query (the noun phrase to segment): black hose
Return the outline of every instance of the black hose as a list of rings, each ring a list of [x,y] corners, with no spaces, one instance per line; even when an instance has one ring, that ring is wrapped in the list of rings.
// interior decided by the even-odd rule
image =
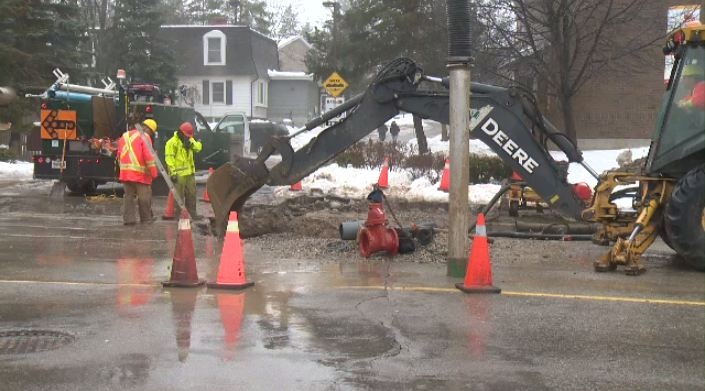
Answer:
[[[559,234],[552,234],[530,233],[506,231],[500,231],[496,232],[492,232],[488,234],[489,238],[503,237],[507,238],[528,239],[548,240],[571,241],[588,241],[592,240],[592,235],[581,234],[577,235]]]
[[[470,61],[472,55],[471,20],[471,8],[469,0],[446,0],[447,8],[448,34],[448,62],[455,62],[466,63]]]

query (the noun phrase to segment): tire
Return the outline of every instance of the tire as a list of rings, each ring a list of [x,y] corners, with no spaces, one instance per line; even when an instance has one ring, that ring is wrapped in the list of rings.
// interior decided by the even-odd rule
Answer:
[[[691,266],[698,270],[705,271],[705,167],[701,166],[693,169],[679,179],[674,188],[670,200],[665,208],[664,223],[667,237],[674,250]]]
[[[96,181],[90,180],[86,180],[84,181],[71,181],[66,184],[67,187],[70,192],[75,195],[90,195],[95,194],[97,187]]]

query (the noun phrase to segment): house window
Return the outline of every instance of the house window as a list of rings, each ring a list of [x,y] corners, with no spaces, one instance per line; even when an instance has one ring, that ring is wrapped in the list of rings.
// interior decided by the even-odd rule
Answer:
[[[204,65],[226,65],[226,36],[221,30],[213,30],[203,35],[203,47]]]
[[[211,88],[212,93],[212,97],[211,102],[215,104],[219,103],[221,104],[225,103],[225,83],[223,82],[213,82]]]
[[[267,104],[267,85],[265,81],[258,81],[257,86],[256,103],[259,105],[266,106]]]

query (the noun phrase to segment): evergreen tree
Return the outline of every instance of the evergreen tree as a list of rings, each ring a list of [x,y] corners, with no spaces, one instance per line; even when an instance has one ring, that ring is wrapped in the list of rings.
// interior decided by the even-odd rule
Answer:
[[[60,68],[71,75],[73,81],[82,82],[82,69],[91,59],[83,46],[85,35],[80,22],[80,9],[76,0],[2,0],[0,4],[0,44],[0,85],[8,85],[17,88],[21,94],[28,88],[34,90],[46,88],[55,79],[51,71],[55,68]],[[1,121],[8,120],[21,125],[21,120],[27,115],[36,111],[36,102],[21,99],[10,108],[3,110]]]
[[[130,80],[158,83],[164,92],[174,89],[176,84],[175,73],[175,68],[171,43],[161,38],[159,32],[162,20],[159,10],[159,0],[117,0],[115,8],[115,13],[113,26],[110,30],[111,41],[110,64],[110,74],[114,74],[119,67],[127,70]]]

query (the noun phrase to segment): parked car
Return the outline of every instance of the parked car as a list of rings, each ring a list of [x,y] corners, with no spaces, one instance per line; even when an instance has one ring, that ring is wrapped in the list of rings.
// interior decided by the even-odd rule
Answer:
[[[248,157],[253,151],[251,146],[250,125],[248,118],[244,113],[235,113],[224,116],[213,128],[213,131],[218,134],[228,134],[230,141],[230,153],[235,155]]]
[[[259,152],[269,139],[274,136],[289,136],[289,131],[285,126],[278,124],[267,119],[255,118],[251,118],[249,121],[249,128],[251,140],[251,152]]]

